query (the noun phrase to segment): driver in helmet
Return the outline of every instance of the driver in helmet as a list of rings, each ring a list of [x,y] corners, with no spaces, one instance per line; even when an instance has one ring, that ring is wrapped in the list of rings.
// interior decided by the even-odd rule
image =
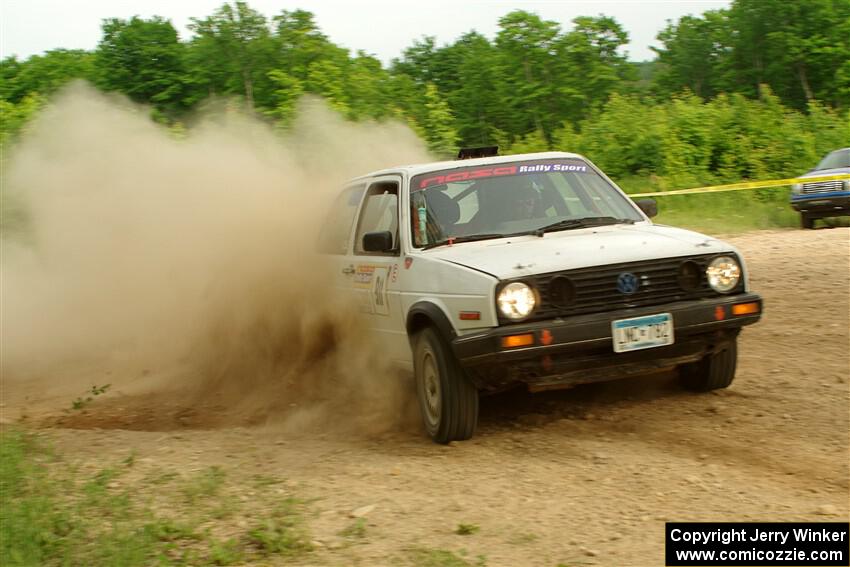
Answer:
[[[511,210],[513,220],[522,220],[535,218],[539,216],[539,210],[541,202],[540,194],[530,181],[520,186],[511,196]]]

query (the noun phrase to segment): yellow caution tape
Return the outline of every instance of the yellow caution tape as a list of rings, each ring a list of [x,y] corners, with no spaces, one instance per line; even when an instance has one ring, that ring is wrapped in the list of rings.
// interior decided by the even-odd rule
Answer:
[[[628,194],[629,198],[642,197],[649,197],[703,193],[722,192],[775,187],[791,185],[797,183],[808,183],[837,180],[850,179],[850,174],[840,174],[836,175],[785,179],[754,182],[749,182],[685,189],[669,191],[662,191],[632,194]]]

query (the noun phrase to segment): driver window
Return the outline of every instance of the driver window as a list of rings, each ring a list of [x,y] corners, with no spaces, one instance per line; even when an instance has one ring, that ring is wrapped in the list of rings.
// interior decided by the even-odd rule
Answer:
[[[365,189],[365,184],[347,188],[338,196],[327,215],[319,236],[319,251],[328,254],[344,255],[348,252],[349,248],[352,227],[357,209]]]
[[[395,252],[389,254],[398,255],[398,182],[377,182],[369,187],[362,206],[356,234],[355,247],[355,254],[377,254],[370,252],[364,252],[363,247],[363,237],[367,232],[390,231],[393,235],[393,248]]]

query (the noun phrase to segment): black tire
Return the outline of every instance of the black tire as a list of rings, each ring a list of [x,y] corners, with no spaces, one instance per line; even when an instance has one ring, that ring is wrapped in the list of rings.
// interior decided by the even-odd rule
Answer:
[[[801,227],[804,229],[814,229],[814,224],[815,218],[806,213],[801,213]]]
[[[434,328],[428,327],[416,334],[413,341],[414,369],[417,396],[426,431],[435,442],[444,444],[454,440],[466,440],[473,436],[478,421],[479,401],[478,391],[468,379],[459,365],[450,348]]]
[[[702,392],[725,388],[731,384],[735,376],[737,359],[737,341],[733,340],[725,345],[718,351],[705,357],[700,361],[689,364],[684,364],[679,367],[679,379],[681,384],[685,389]]]

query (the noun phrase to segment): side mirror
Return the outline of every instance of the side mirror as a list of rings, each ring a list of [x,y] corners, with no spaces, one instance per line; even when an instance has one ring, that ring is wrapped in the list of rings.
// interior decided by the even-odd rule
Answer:
[[[653,199],[642,199],[635,202],[639,209],[650,218],[657,216],[658,212],[657,202]]]
[[[368,232],[363,235],[363,250],[366,252],[387,252],[393,250],[393,233],[390,231],[378,231],[376,232]]]

